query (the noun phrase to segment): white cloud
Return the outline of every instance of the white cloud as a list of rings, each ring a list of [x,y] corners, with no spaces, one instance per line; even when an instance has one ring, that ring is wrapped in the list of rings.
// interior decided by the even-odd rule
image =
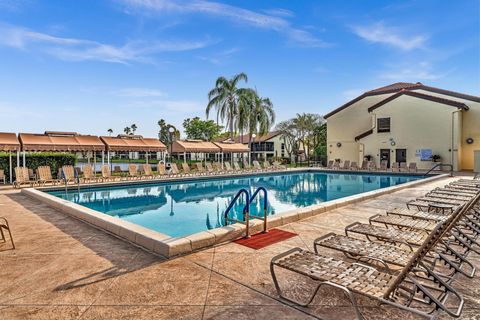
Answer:
[[[383,22],[380,22],[375,24],[366,26],[359,26],[353,27],[353,32],[362,38],[368,41],[373,43],[377,43],[389,45],[404,50],[410,50],[420,48],[426,43],[427,37],[423,35],[412,35],[408,36],[401,34],[401,32],[398,28],[385,26]]]
[[[267,14],[275,16],[286,17],[293,17],[295,16],[294,12],[291,11],[286,9],[279,8],[275,8],[273,9],[269,9],[262,11],[265,12]]]
[[[197,0],[189,2],[178,0],[117,0],[125,4],[130,10],[143,12],[143,14],[151,15],[153,11],[161,13],[167,12],[192,13],[206,14],[227,19],[233,21],[251,26],[268,30],[272,30],[285,35],[291,40],[302,45],[312,47],[325,47],[330,45],[322,40],[317,38],[309,32],[292,26],[290,22],[285,17],[291,12],[281,9],[274,9],[274,13],[266,14],[226,4],[211,1]]]
[[[138,98],[157,97],[163,96],[167,95],[163,92],[157,89],[145,88],[124,88],[114,92],[114,94],[120,96],[125,97]]]
[[[439,71],[432,71],[434,68],[430,62],[426,61],[419,61],[421,62],[409,63],[411,64],[394,65],[388,66],[387,69],[380,73],[379,76],[380,79],[385,79],[393,81],[414,82],[425,80],[436,80],[445,77],[453,71],[453,70],[441,72]]]
[[[359,96],[365,92],[367,90],[356,88],[352,89],[349,89],[342,92],[342,94],[347,100],[351,100]]]
[[[89,40],[54,36],[44,33],[32,31],[28,29],[16,26],[6,25],[0,25],[0,45],[11,47],[22,50],[33,50],[49,54],[63,60],[76,61],[94,60],[99,61],[119,63],[127,63],[135,61],[140,62],[152,62],[150,55],[161,52],[176,51],[185,51],[203,48],[213,42],[209,40],[198,41],[154,42],[131,41],[122,46],[116,46],[95,41]]]

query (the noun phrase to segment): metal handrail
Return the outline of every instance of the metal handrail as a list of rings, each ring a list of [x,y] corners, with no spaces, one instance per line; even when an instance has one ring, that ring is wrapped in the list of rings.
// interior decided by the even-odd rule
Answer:
[[[264,224],[263,232],[266,233],[267,231],[267,224],[268,204],[268,198],[267,191],[264,187],[260,187],[256,189],[256,190],[252,195],[249,200],[250,205],[251,204],[256,196],[258,195],[260,191],[263,191],[264,195],[263,207],[263,211],[264,215],[263,218],[258,216],[250,215],[251,216],[260,219],[262,219]]]
[[[451,164],[446,164],[438,163],[429,170],[422,176],[425,177],[431,172],[435,169],[439,167],[446,166],[450,167],[450,176],[453,177],[453,165]]]
[[[249,216],[250,198],[249,193],[246,189],[242,188],[243,189],[240,189],[232,200],[227,208],[224,214],[225,222],[227,225],[229,221],[241,223],[246,225],[246,238],[250,238],[249,229]],[[228,214],[235,204],[239,197],[244,194],[245,196],[246,203],[243,209],[243,217],[244,221],[241,221],[236,219],[232,219],[228,218]]]
[[[68,193],[68,185],[65,173],[63,169],[62,167],[61,174],[63,179],[65,183],[65,193]],[[77,182],[77,189],[79,193],[80,191],[80,178],[77,172],[78,171],[74,169],[74,178],[76,178]]]

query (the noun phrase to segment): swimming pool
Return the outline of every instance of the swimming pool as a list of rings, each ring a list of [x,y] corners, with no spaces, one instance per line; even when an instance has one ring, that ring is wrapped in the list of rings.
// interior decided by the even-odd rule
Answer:
[[[220,178],[174,182],[158,182],[140,185],[125,185],[110,187],[82,188],[80,192],[72,190],[66,191],[48,191],[52,195],[76,203],[89,208],[142,226],[173,237],[181,237],[195,233],[220,227],[225,225],[223,213],[240,188],[252,191],[261,186],[268,190],[268,214],[272,215],[344,197],[421,179],[421,176],[391,175],[364,173],[353,174],[316,172],[297,172],[279,173],[229,178]],[[251,206],[251,212],[255,215],[262,215],[262,197],[256,197]],[[231,213],[239,220],[243,207],[240,201]]]

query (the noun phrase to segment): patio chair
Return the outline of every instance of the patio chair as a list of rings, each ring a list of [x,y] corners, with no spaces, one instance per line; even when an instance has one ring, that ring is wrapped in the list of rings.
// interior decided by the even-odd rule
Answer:
[[[157,177],[161,177],[160,178],[167,176],[166,168],[165,167],[165,163],[161,162],[160,161],[157,165]],[[177,166],[176,163],[172,163],[171,166],[173,172],[173,166],[174,164],[177,171],[177,172],[179,171]]]
[[[193,175],[192,171],[190,170],[190,166],[185,162],[183,162],[182,165],[182,170],[184,175],[189,175],[189,176]]]
[[[176,163],[174,161],[171,165],[170,173],[167,173],[165,169],[165,164],[161,164],[159,163],[158,167],[158,171],[160,175],[165,176],[165,175],[172,176],[178,176],[178,177],[182,176],[186,176],[188,174],[184,173],[180,172],[180,171]]]
[[[73,183],[77,183],[78,181],[78,177],[77,175],[74,167],[70,165],[63,165],[62,168],[61,173],[62,171],[61,177],[64,183],[66,184]]]
[[[275,288],[281,298],[302,306],[307,306],[311,303],[321,287],[326,286],[342,290],[349,298],[357,319],[364,319],[356,303],[355,293],[375,300],[383,304],[392,305],[419,315],[431,318],[431,313],[441,309],[450,316],[457,317],[461,315],[464,303],[463,297],[452,287],[434,272],[430,268],[425,258],[439,240],[443,234],[446,224],[441,223],[431,232],[419,248],[408,259],[401,270],[394,275],[385,264],[386,271],[380,271],[373,267],[357,262],[350,262],[321,254],[314,253],[300,248],[294,248],[272,258],[270,265],[270,270]],[[279,285],[276,269],[283,269],[311,279],[317,283],[308,298],[304,301],[296,300],[285,295]],[[451,297],[455,297],[448,305],[444,302]]]
[[[197,162],[196,165],[197,169],[197,173],[201,175],[207,175],[209,174],[203,166],[202,162]]]
[[[93,170],[93,166],[89,164],[87,164],[83,166],[83,174],[82,179],[84,183],[94,182],[98,182],[99,180]]]
[[[236,171],[238,173],[244,172],[248,171],[246,169],[242,169],[237,161],[234,161],[233,163],[233,167],[234,171]],[[228,169],[227,167],[227,171],[229,171]]]
[[[391,167],[391,171],[393,172],[395,171],[399,172],[400,170],[399,163],[397,162],[393,162]]]
[[[113,181],[117,180],[118,179],[113,176],[112,177],[110,166],[107,164],[103,164],[101,168],[102,179],[101,177],[102,182]]]
[[[4,230],[6,230],[8,232],[12,245],[12,249],[15,249],[15,245],[14,241],[9,224],[6,218],[2,217],[0,217],[0,243],[6,243],[7,239],[6,239]]]
[[[206,163],[206,169],[207,173],[211,175],[217,174],[221,173],[220,172],[214,169],[211,163]]]
[[[371,171],[376,171],[377,169],[375,161],[369,161],[368,164],[368,170]]]
[[[15,176],[14,187],[17,188],[21,187],[21,185],[26,184],[32,186],[35,184],[35,181],[31,180],[28,173],[28,169],[25,167],[16,167],[14,171],[15,171]]]
[[[359,169],[357,164],[358,163],[354,161],[352,162],[351,162],[350,166],[350,170],[353,170],[358,171]]]
[[[116,164],[113,168],[113,172],[114,174],[118,174],[121,175],[122,173],[121,166],[117,165]]]
[[[335,161],[333,165],[333,168],[331,169],[336,170],[340,170],[341,166],[341,161]]]
[[[144,163],[146,164],[142,164],[141,169],[142,167],[142,173],[141,177],[144,177],[152,179],[154,178],[154,173],[153,175],[152,169],[150,164]]]
[[[279,170],[286,170],[287,168],[287,166],[278,161],[274,161],[273,163],[273,167]]]
[[[6,176],[4,170],[0,170],[0,180],[3,181],[3,184],[6,184]]]
[[[250,165],[246,159],[243,159],[242,161],[243,169],[247,171],[253,170],[252,169]]]
[[[137,165],[133,164],[129,164],[128,167],[128,179],[138,179],[140,178],[140,174],[139,176]]]
[[[263,163],[263,167],[265,170],[266,171],[274,171],[275,169],[270,163],[268,160],[265,160]]]
[[[360,170],[364,171],[368,171],[369,169],[369,161],[365,160],[363,160],[362,163]]]
[[[326,169],[333,169],[333,168],[335,161],[331,160],[329,160],[327,164]]]
[[[416,172],[418,171],[417,164],[416,162],[410,162],[408,167],[408,171],[411,172]]]
[[[347,170],[351,169],[350,168],[350,162],[349,160],[345,160],[343,165],[342,169]]]
[[[225,172],[229,173],[233,173],[235,171],[231,166],[229,162],[225,162],[224,164],[225,168]],[[238,166],[238,162],[236,165]],[[235,166],[235,163],[234,164]]]
[[[382,171],[387,171],[388,161],[386,160],[381,160],[380,163],[380,168],[378,168]]]
[[[61,179],[54,179],[52,176],[51,170],[50,166],[39,166],[37,169],[37,181],[39,184],[44,186],[45,184],[50,183],[54,185],[61,183]]]
[[[213,162],[213,164],[212,165],[214,170],[218,172],[222,173],[224,172],[224,168],[223,168],[221,163],[219,162]]]
[[[408,171],[407,164],[406,162],[400,162],[399,167],[399,172],[401,172],[404,171],[402,172]]]
[[[254,170],[258,172],[265,171],[261,166],[259,162],[256,160],[255,160],[251,163],[253,163],[253,166]]]

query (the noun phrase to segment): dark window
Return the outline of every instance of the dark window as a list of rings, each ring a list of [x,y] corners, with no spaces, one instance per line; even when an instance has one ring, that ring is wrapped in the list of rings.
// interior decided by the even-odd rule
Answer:
[[[377,132],[390,132],[390,118],[378,118],[377,121]]]
[[[252,150],[253,152],[258,151],[262,152],[269,151],[274,151],[274,143],[272,142],[254,142],[256,143],[252,143]]]

